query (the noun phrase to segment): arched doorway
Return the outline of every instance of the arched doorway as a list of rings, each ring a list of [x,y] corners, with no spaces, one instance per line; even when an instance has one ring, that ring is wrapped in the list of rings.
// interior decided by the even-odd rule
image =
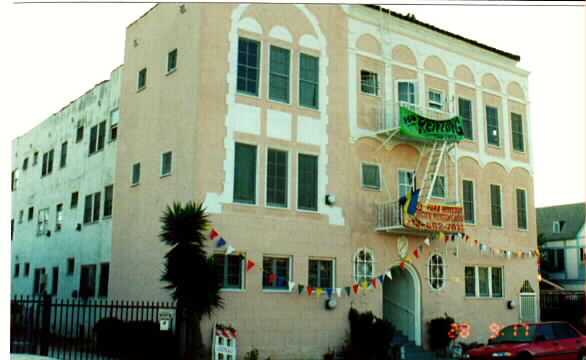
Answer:
[[[419,277],[414,267],[410,264],[406,264],[405,269],[401,270],[397,264],[390,268],[392,279],[385,279],[383,286],[383,318],[391,322],[397,329],[411,340],[417,345],[421,345],[421,285]]]

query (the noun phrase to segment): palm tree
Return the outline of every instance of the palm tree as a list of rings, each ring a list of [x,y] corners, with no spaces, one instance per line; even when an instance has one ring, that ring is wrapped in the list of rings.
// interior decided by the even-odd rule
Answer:
[[[176,201],[171,206],[167,206],[161,218],[162,223],[160,237],[161,241],[172,248],[165,256],[164,270],[160,280],[168,283],[164,288],[170,290],[172,298],[177,301],[179,347],[180,359],[203,359],[205,355],[203,349],[203,340],[200,325],[203,315],[211,315],[214,309],[222,307],[223,303],[220,293],[220,275],[212,257],[207,257],[204,245],[206,238],[204,234],[210,223],[202,203],[190,201],[183,206]]]

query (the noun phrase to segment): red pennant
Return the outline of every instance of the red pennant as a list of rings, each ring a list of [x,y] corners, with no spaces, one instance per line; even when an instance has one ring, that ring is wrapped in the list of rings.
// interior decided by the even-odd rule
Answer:
[[[270,273],[268,279],[269,283],[271,284],[277,279],[277,275],[273,273]]]
[[[413,253],[416,258],[419,258],[420,254],[420,252],[418,248],[416,248]]]
[[[253,261],[249,260],[247,262],[247,271],[251,270],[255,265],[255,263]]]
[[[371,282],[374,288],[376,288],[376,280],[378,279],[374,278],[371,280]]]
[[[210,231],[210,236],[212,240],[220,234],[214,229],[212,229],[211,233]]]
[[[352,286],[355,294],[358,294],[359,288],[359,284],[355,284]]]
[[[405,269],[405,264],[402,260],[400,264],[400,269],[403,270]]]
[[[307,290],[308,296],[312,296],[312,295],[314,288],[310,287],[308,287]]]

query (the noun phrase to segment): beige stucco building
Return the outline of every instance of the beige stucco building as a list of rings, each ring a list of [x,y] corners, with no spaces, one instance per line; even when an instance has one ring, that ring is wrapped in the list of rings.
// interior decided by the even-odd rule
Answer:
[[[210,250],[225,269],[225,306],[203,325],[206,342],[213,320],[231,324],[239,331],[239,355],[258,347],[262,358],[281,359],[318,358],[331,347],[341,346],[348,328],[347,311],[352,307],[386,318],[416,343],[426,345],[426,322],[445,313],[471,326],[471,335],[463,341],[487,341],[492,323],[502,325],[539,319],[534,293],[521,296],[521,288],[538,290],[536,258],[515,252],[536,249],[536,238],[527,72],[517,66],[519,57],[427,25],[408,17],[361,5],[159,4],[128,27],[121,95],[111,269],[110,293],[113,298],[144,299],[169,298],[160,281],[162,258],[168,249],[159,242],[160,217],[165,206],[174,201],[203,200],[216,228],[234,250],[257,264],[249,272],[238,256],[227,256],[210,241]],[[464,205],[466,240],[425,242],[431,233],[406,229],[401,223],[396,200],[413,188],[426,188],[433,202]],[[433,143],[410,139],[398,133],[399,103],[430,119],[446,119],[458,114],[465,118],[464,141],[446,143],[437,171],[432,171]],[[349,297],[343,290],[334,310],[325,310],[325,296],[298,294],[297,285],[340,289],[389,271],[393,278]],[[398,266],[407,254],[413,259],[402,271]],[[270,272],[277,275],[277,281],[269,281]],[[422,256],[412,254],[419,247]]]

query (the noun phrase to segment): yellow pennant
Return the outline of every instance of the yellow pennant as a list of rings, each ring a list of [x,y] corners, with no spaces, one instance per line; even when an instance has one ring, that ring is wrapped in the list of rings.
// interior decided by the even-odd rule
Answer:
[[[369,288],[368,287],[368,281],[363,281],[361,284],[361,286],[365,289]]]
[[[316,291],[316,296],[318,297],[322,294],[323,290],[322,288],[317,288]]]
[[[409,263],[412,263],[413,259],[412,259],[411,255],[409,255],[405,257],[405,261]]]

